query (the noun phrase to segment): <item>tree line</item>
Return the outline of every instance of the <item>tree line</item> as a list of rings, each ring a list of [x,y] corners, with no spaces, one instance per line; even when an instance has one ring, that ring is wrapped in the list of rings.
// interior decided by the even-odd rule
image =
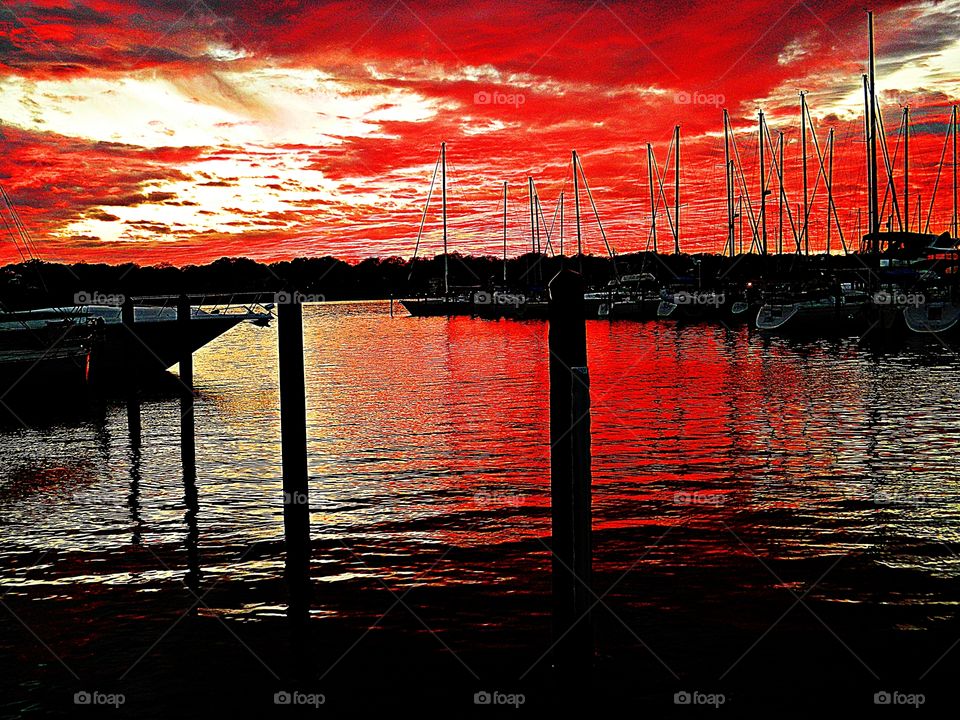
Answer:
[[[556,257],[532,254],[506,259],[453,253],[426,258],[375,257],[352,263],[333,257],[301,258],[267,264],[244,258],[222,258],[205,265],[185,266],[87,263],[65,264],[34,260],[0,268],[0,302],[4,308],[13,309],[74,304],[76,296],[111,295],[134,296],[297,291],[334,300],[384,299],[443,292],[445,266],[450,289],[473,287],[488,288],[504,286],[528,293],[543,292],[550,280],[563,266],[583,273],[587,286],[604,286],[616,275],[649,273],[665,284],[676,281],[696,282],[705,286],[746,282],[750,280],[786,278],[797,279],[836,268],[863,269],[862,259],[852,256],[744,255],[733,259],[717,255],[673,255],[637,253],[615,257],[597,256]]]

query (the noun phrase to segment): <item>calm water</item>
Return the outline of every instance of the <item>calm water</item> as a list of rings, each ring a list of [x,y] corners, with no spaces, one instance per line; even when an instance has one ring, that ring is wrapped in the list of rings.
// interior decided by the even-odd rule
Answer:
[[[879,353],[852,340],[798,343],[709,326],[592,322],[587,325],[593,404],[594,509],[599,590],[615,584],[608,601],[640,627],[683,618],[745,626],[745,642],[716,657],[717,677],[793,602],[774,601],[779,591],[807,591],[818,607],[859,608],[882,629],[924,630],[951,616],[960,597],[960,472],[954,459],[960,436],[960,361],[954,351],[936,345]],[[455,626],[482,644],[509,645],[523,627],[542,627],[549,580],[549,476],[546,323],[389,317],[386,303],[309,305],[304,311],[307,378],[314,576],[323,589],[313,604],[317,620],[378,615],[351,590],[386,586],[456,592],[456,587],[480,587],[515,604],[499,614],[464,605],[431,614],[432,629]],[[185,582],[213,591],[199,612],[250,623],[270,622],[284,610],[276,329],[245,325],[216,340],[196,356],[196,493],[185,492],[180,453],[180,404],[166,396],[143,398],[141,437],[131,437],[125,404],[109,402],[102,411],[28,428],[9,422],[0,432],[0,590],[7,602],[30,608],[40,636],[83,665],[85,638],[75,627],[85,613],[112,614],[119,625],[174,607]],[[23,634],[3,641],[4,651],[32,642]],[[43,649],[17,652],[28,663],[43,655]]]

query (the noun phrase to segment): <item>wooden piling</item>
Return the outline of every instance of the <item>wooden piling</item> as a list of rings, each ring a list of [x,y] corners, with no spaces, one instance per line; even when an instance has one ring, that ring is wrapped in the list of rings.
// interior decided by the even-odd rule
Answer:
[[[141,433],[141,422],[140,403],[138,395],[138,359],[140,355],[140,344],[136,332],[133,298],[126,297],[121,306],[121,321],[126,331],[123,344],[124,354],[123,378],[127,403],[128,427],[131,438],[135,438],[139,447]]]
[[[185,516],[185,523],[187,527],[186,543],[187,555],[187,571],[185,577],[185,584],[195,595],[199,596],[201,576],[198,545],[199,537],[198,519],[199,511],[199,498],[197,485],[194,398],[192,393],[185,393],[180,397],[181,409],[181,461],[183,473]]]
[[[306,416],[302,317],[302,306],[296,299],[296,293],[290,293],[290,301],[278,303],[278,343],[284,512],[284,529],[286,550],[285,567],[290,596],[289,617],[296,622],[305,620],[309,610],[309,572],[310,550]]]
[[[549,338],[552,539],[552,575],[555,648],[554,656],[558,679],[563,683],[588,679],[593,657],[593,632],[590,609],[595,600],[592,591],[591,490],[590,418],[589,379],[587,367],[584,283],[582,276],[570,270],[563,270],[550,281]]]
[[[194,386],[193,379],[193,365],[191,335],[191,306],[189,298],[185,295],[181,294],[178,299],[177,306],[177,317],[179,348],[178,353],[180,380],[183,385],[186,394],[192,394]]]

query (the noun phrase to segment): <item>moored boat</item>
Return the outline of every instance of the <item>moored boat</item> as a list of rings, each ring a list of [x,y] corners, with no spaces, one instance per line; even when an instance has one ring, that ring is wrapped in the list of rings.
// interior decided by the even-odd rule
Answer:
[[[95,326],[82,316],[59,311],[48,313],[34,313],[8,312],[0,313],[0,399],[3,403],[25,401],[33,402],[40,398],[62,397],[81,393],[86,389],[90,374],[90,357],[95,338]]]

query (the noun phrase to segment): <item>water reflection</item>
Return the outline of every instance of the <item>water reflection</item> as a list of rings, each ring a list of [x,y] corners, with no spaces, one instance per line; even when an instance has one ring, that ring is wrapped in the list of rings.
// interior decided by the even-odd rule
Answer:
[[[142,540],[143,522],[140,496],[141,488],[141,458],[142,430],[140,416],[140,399],[135,393],[131,393],[127,401],[127,421],[130,444],[130,492],[128,496],[128,502],[133,530],[131,541],[131,546],[140,547]]]
[[[192,594],[199,597],[201,574],[198,549],[199,537],[198,515],[200,510],[197,483],[194,406],[194,399],[192,394],[181,394],[180,403],[180,411],[181,429],[180,440],[185,513],[183,518],[187,529],[185,540],[187,555],[187,571],[185,577],[185,584]]]
[[[864,551],[874,572],[902,568],[955,579],[960,563],[946,549],[959,540],[960,477],[952,458],[959,437],[957,359],[949,350],[927,347],[880,353],[853,341],[799,343],[753,336],[744,329],[598,321],[587,328],[593,399],[594,503],[598,572],[626,570],[666,528],[675,528],[640,565],[701,572],[739,564],[748,552],[729,531],[769,561],[817,561],[855,549]],[[307,307],[305,329],[314,576],[332,585],[380,577],[401,588],[408,583],[449,586],[489,580],[524,594],[546,558],[538,539],[549,534],[546,324],[477,321],[467,318],[389,319],[387,303]],[[16,558],[23,553],[55,549],[72,555],[30,580],[70,594],[82,583],[162,585],[182,577],[198,595],[207,581],[283,582],[283,530],[275,330],[240,325],[195,356],[196,400],[147,396],[130,405],[108,403],[99,419],[83,417],[45,425],[5,426],[0,454],[0,509],[5,527],[0,560],[0,584],[23,584]],[[841,565],[836,583],[820,590],[833,600],[867,602],[872,594],[855,581],[845,582]],[[224,609],[251,615],[284,602],[275,588]],[[469,557],[431,569],[427,558],[452,546]],[[146,545],[171,561],[171,574],[146,554],[122,553]],[[671,606],[667,592],[644,596],[644,602]],[[906,588],[894,602],[913,602],[923,593]],[[198,545],[203,536],[205,570],[201,573]],[[316,612],[343,612],[331,601]]]

